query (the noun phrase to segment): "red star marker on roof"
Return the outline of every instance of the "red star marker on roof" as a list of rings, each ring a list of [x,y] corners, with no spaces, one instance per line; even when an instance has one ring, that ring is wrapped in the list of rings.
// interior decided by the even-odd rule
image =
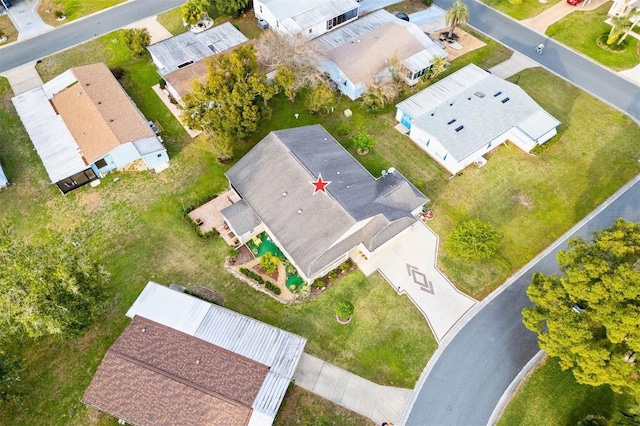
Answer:
[[[323,181],[322,178],[321,174],[319,174],[317,181],[311,181],[310,183],[315,186],[314,190],[314,194],[320,191],[326,193],[326,186],[330,184],[332,182],[330,181]]]

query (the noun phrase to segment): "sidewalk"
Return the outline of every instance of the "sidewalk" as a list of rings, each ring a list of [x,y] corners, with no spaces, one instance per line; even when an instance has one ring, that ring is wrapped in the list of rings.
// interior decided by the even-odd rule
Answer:
[[[413,390],[378,385],[321,360],[304,352],[294,376],[295,384],[326,399],[373,420],[377,425],[386,422],[393,424],[399,424],[404,410],[413,395]]]

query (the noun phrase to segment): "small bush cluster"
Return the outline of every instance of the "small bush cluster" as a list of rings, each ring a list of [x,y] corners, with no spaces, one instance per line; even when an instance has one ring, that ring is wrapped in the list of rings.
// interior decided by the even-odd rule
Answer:
[[[271,282],[263,278],[257,273],[244,267],[239,269],[240,272],[249,278],[252,279],[262,285],[266,288],[274,293],[274,294],[279,295],[281,294],[281,289]]]
[[[224,307],[224,300],[221,295],[217,292],[211,289],[204,287],[198,286],[194,286],[196,287],[184,289],[184,293],[201,299],[214,304]]]
[[[352,303],[346,300],[342,300],[344,301],[339,302],[336,307],[335,310],[336,315],[340,318],[344,320],[346,320],[350,318],[353,314],[355,309]]]
[[[351,259],[347,259],[347,260],[343,262],[336,268],[329,272],[325,277],[317,279],[313,284],[314,287],[319,288],[326,286],[326,283],[337,280],[339,278],[340,274],[347,273],[353,269],[353,263]]]
[[[322,278],[318,278],[313,282],[312,287],[316,289],[321,289],[324,287],[326,287],[326,281]]]

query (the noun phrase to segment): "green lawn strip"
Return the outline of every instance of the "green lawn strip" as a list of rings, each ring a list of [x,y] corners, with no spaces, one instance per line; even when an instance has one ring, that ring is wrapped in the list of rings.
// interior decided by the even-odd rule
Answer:
[[[534,17],[558,3],[558,2],[566,0],[552,0],[543,3],[538,0],[521,0],[517,1],[511,0],[483,0],[483,3],[515,19],[519,20],[523,20]]]
[[[627,45],[625,50],[621,52],[612,52],[604,50],[597,45],[596,41],[601,35],[609,33],[611,26],[605,23],[610,5],[607,3],[592,11],[577,10],[550,26],[546,31],[547,35],[598,62],[614,70],[625,70],[640,64],[640,55],[638,51],[638,40],[632,36],[628,36],[625,41]]]
[[[615,393],[607,386],[594,387],[578,384],[570,370],[562,371],[556,359],[548,358],[531,373],[515,394],[503,412],[498,422],[498,426],[573,425],[588,415],[600,415],[606,418],[610,419],[617,405],[623,405],[626,401],[625,397]]]
[[[0,16],[0,29],[4,35],[8,38],[4,43],[0,43],[0,46],[2,46],[17,40],[18,32],[7,14],[4,15]]]
[[[48,24],[56,26],[83,17],[124,2],[126,0],[93,0],[89,1],[83,0],[45,0],[38,6],[38,12],[42,19]],[[62,11],[67,18],[63,21],[57,21],[54,12],[58,10]],[[50,13],[45,11],[50,9]]]
[[[157,15],[157,21],[168,30],[171,34],[176,35],[186,32],[188,28],[183,25],[181,6],[164,12]]]
[[[291,385],[288,389],[282,404],[274,422],[274,426],[305,425],[319,425],[362,426],[372,426],[376,424],[373,421],[303,389],[297,386]]]

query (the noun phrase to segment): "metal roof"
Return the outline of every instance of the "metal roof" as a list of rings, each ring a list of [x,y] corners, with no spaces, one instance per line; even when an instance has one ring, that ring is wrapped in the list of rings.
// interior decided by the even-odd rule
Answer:
[[[273,420],[281,403],[304,349],[307,339],[224,308],[173,290],[153,282],[149,282],[127,313],[128,317],[140,316],[178,330],[270,367],[269,371],[253,405],[253,409],[264,414]]]
[[[143,156],[155,153],[166,151],[166,149],[156,135],[148,138],[141,139],[133,142],[134,146],[141,156]]]
[[[520,128],[534,140],[558,126],[560,122],[547,113],[518,86],[495,76],[481,69],[474,64],[470,64],[397,105],[398,108],[413,117],[412,129],[416,127],[435,137],[458,162],[462,160],[515,126]]]
[[[189,31],[148,46],[147,49],[165,67],[159,70],[161,75],[178,70],[181,65],[191,62],[197,62],[247,41],[249,39],[229,22],[226,22],[199,33],[194,33]]]
[[[354,0],[326,0],[322,1],[296,1],[297,5],[284,14],[289,15],[279,19],[282,25],[288,29],[291,34],[296,34],[301,32],[318,24],[322,24],[331,19],[346,13],[350,11],[359,9],[359,3]],[[294,10],[301,10],[306,9],[299,12],[293,13]],[[357,11],[354,16],[357,17]]]
[[[63,73],[60,80],[56,78],[42,86],[31,90],[13,98],[12,101],[31,140],[42,161],[52,183],[54,183],[87,169],[88,165],[83,160],[79,146],[67,128],[60,115],[58,115],[50,103],[47,93],[51,88],[66,84],[68,73]]]

